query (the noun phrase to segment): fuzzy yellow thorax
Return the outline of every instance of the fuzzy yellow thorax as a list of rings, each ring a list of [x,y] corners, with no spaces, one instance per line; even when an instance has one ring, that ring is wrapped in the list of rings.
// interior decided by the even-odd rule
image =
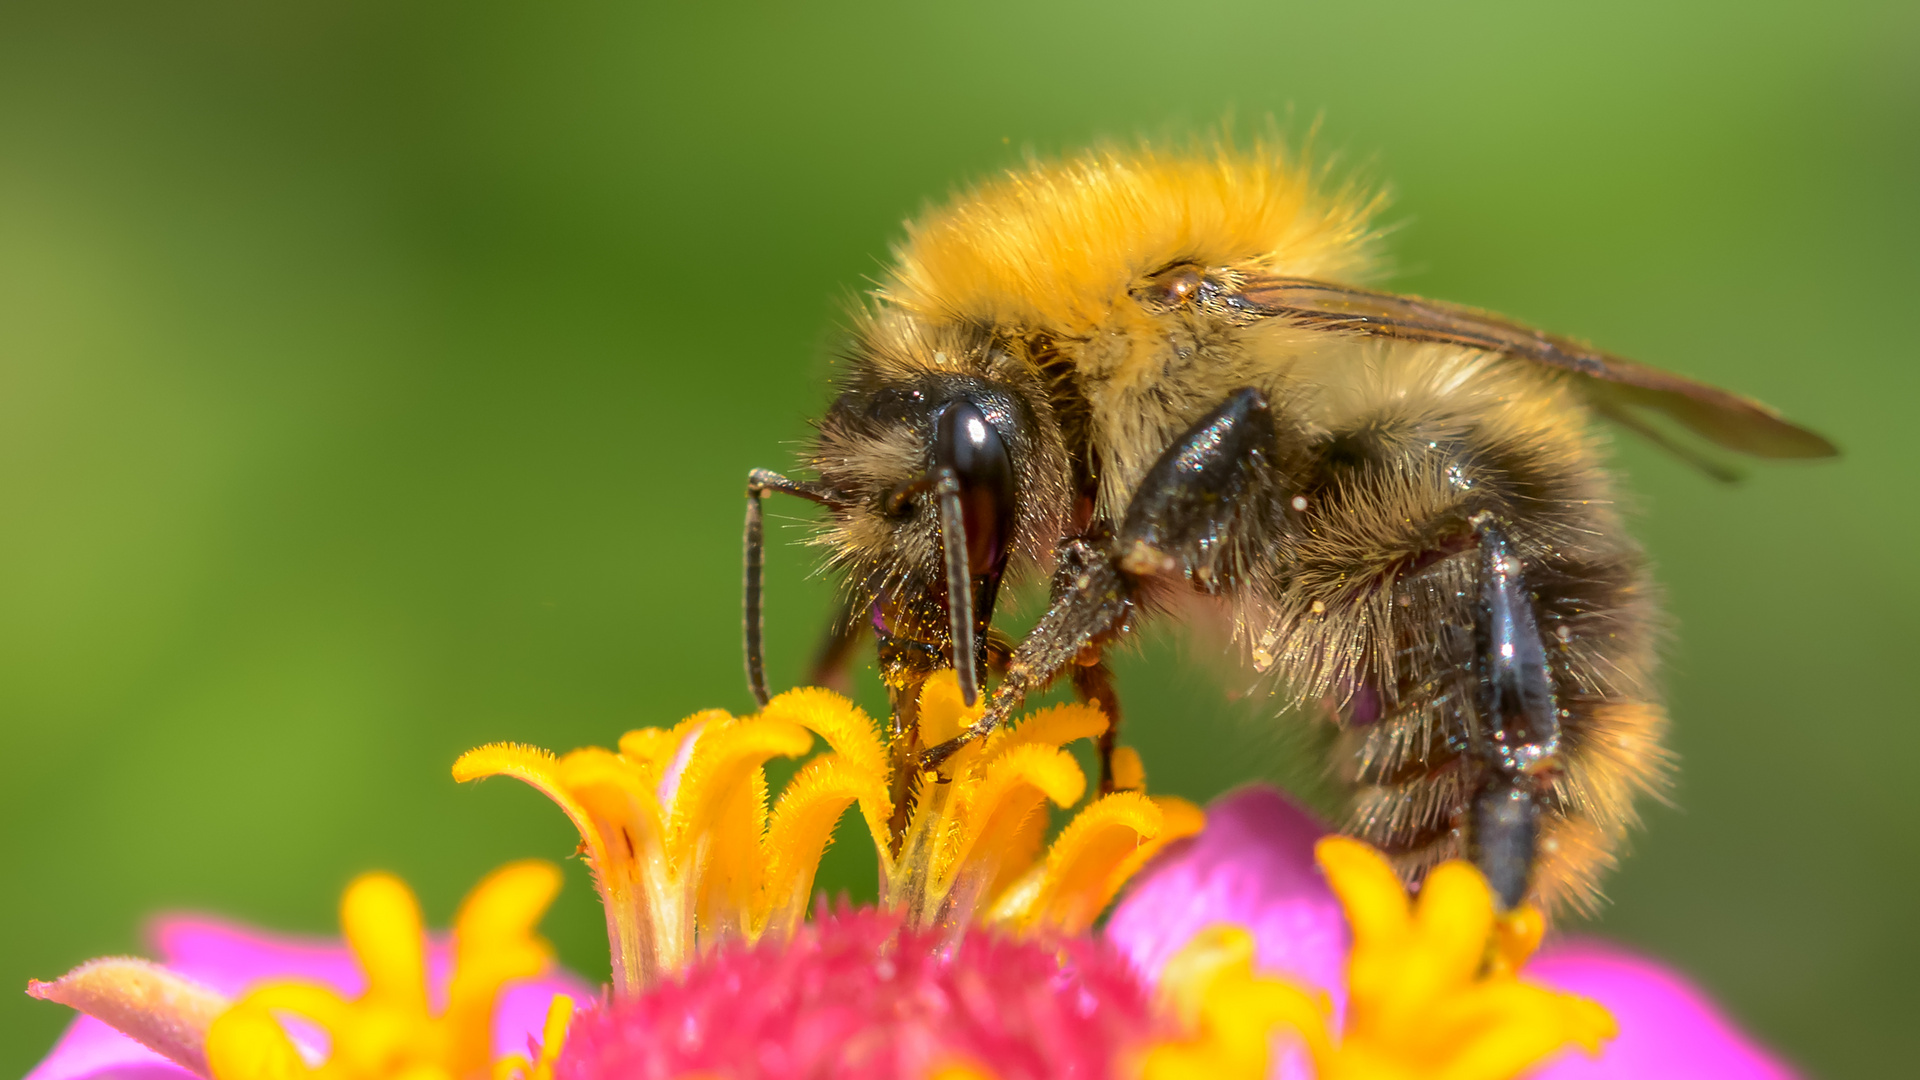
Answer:
[[[1389,863],[1369,846],[1344,837],[1322,839],[1315,855],[1347,914],[1352,932],[1346,1020],[1336,1035],[1327,998],[1253,972],[1254,942],[1244,930],[1222,926],[1204,933],[1172,960],[1161,984],[1164,1001],[1191,1035],[1150,1049],[1140,1069],[1145,1080],[1226,1080],[1267,1076],[1273,1037],[1290,1032],[1304,1044],[1319,1080],[1508,1080],[1572,1043],[1592,1054],[1618,1031],[1612,1017],[1597,1002],[1523,982],[1516,974],[1541,939],[1542,920],[1532,909],[1496,916],[1491,890],[1480,872],[1464,861],[1447,862],[1431,871],[1417,899],[1411,899]]]
[[[527,861],[507,865],[485,878],[464,901],[453,925],[454,962],[444,1009],[434,1014],[429,1005],[425,943],[420,912],[414,894],[397,877],[381,873],[365,874],[350,885],[341,904],[341,928],[367,979],[366,993],[350,1001],[326,986],[302,982],[271,983],[251,992],[215,1019],[206,1036],[205,1059],[215,1080],[545,1080],[564,1040],[573,1002],[563,994],[554,996],[537,1064],[515,1057],[491,1060],[491,1017],[503,983],[540,974],[551,961],[551,947],[533,931],[560,886],[559,870],[547,862]],[[305,1017],[325,1030],[331,1042],[331,1054],[319,1068],[310,1068],[274,1014],[279,1010]]]
[[[907,241],[896,249],[897,265],[877,292],[889,305],[942,318],[955,310],[1017,326],[1043,326],[1075,336],[1111,329],[1137,273],[1183,260],[1211,266],[1250,263],[1282,275],[1338,280],[1364,279],[1374,269],[1378,234],[1371,222],[1383,200],[1351,184],[1328,188],[1324,169],[1266,139],[1245,152],[1223,140],[1185,152],[1146,147],[1098,150],[1008,171],[909,223]]]
[[[458,781],[507,774],[531,784],[559,805],[577,828],[607,914],[616,994],[630,997],[685,968],[701,951],[729,941],[784,940],[804,918],[817,866],[843,811],[856,804],[880,857],[882,904],[905,910],[910,924],[962,926],[977,919],[1014,927],[1085,931],[1130,874],[1167,840],[1199,830],[1201,811],[1181,800],[1151,800],[1134,790],[1101,796],[1069,823],[1043,859],[1047,805],[1071,806],[1085,794],[1086,778],[1063,744],[1102,733],[1107,721],[1091,706],[1057,706],[954,756],[939,772],[924,774],[898,855],[892,845],[889,758],[873,719],[838,693],[800,688],[777,696],[757,715],[737,718],[713,709],[672,727],[630,731],[615,750],[587,748],[558,757],[537,748],[497,743],[468,752],[453,767]],[[979,715],[962,707],[951,671],[929,679],[921,698],[922,738],[937,742]],[[770,807],[764,764],[775,757],[800,757],[812,752],[816,735],[829,747],[803,764]],[[1136,755],[1120,759],[1137,785],[1141,775]]]

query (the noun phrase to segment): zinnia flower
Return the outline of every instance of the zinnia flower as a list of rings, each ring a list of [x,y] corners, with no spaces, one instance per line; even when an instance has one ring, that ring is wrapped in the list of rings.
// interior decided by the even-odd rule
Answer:
[[[1495,1078],[1513,1076],[1552,1056],[1551,1075],[1692,1075],[1737,1064],[1776,1069],[1682,982],[1645,963],[1585,943],[1552,950],[1521,973],[1543,929],[1535,912],[1498,916],[1483,878],[1465,863],[1437,867],[1415,900],[1372,849],[1322,831],[1275,795],[1257,791],[1227,799],[1206,831],[1194,806],[1145,796],[1138,758],[1120,754],[1122,787],[1091,800],[1047,844],[1045,808],[1079,804],[1087,781],[1064,744],[1101,733],[1106,719],[1088,705],[1047,709],[901,786],[873,721],[836,694],[811,689],[782,695],[752,718],[711,712],[563,757],[512,744],[481,747],[455,764],[459,779],[510,774],[537,786],[573,820],[605,907],[614,961],[610,994],[568,1022],[579,987],[512,983],[543,971],[548,952],[531,931],[557,880],[543,863],[505,867],[474,892],[456,921],[450,976],[443,946],[422,951],[417,908],[397,879],[370,875],[349,888],[342,921],[365,978],[342,968],[343,950],[278,943],[222,929],[230,962],[202,963],[162,938],[166,966],[99,960],[34,991],[92,1012],[214,1080],[370,1079],[623,1080],[681,1076],[1025,1078],[1122,1076],[1169,1080],[1266,1076]],[[804,916],[816,865],[843,811],[857,805],[882,868],[880,909]],[[84,1017],[30,1080],[99,1079],[166,1059],[100,1053],[102,1025]],[[924,739],[935,742],[971,721],[949,676],[929,680],[919,705]],[[826,743],[770,804],[764,762],[809,753],[817,736]],[[1127,879],[1170,842],[1180,843],[1152,868],[1097,936],[1091,927]],[[1616,1015],[1629,1027],[1598,1060],[1562,1053],[1570,1045],[1593,1053],[1614,1033]]]
[[[192,1077],[270,1076],[294,1080],[331,1055],[320,1075],[337,1080],[407,1075],[418,1080],[465,1077],[503,1063],[533,1069],[516,1055],[559,1049],[552,1022],[593,994],[581,979],[550,969],[550,948],[531,931],[559,886],[558,869],[544,862],[511,863],[488,877],[463,902],[450,935],[426,937],[414,895],[397,877],[375,872],[351,883],[340,906],[344,942],[275,935],[207,918],[176,917],[158,920],[151,937],[163,964],[128,958],[94,959],[52,983],[30,983],[28,993],[84,1012],[26,1080],[188,1080]],[[274,1017],[304,1016],[283,1028]]]
[[[1326,994],[1333,1015],[1355,1023],[1354,1011],[1370,1007],[1386,1017],[1409,1002],[1392,1000],[1412,992],[1412,977],[1397,985],[1369,985],[1362,947],[1370,934],[1401,932],[1375,920],[1400,918],[1398,913],[1360,910],[1335,876],[1331,884],[1315,865],[1315,847],[1325,844],[1325,827],[1273,790],[1256,786],[1224,797],[1209,807],[1206,831],[1168,851],[1138,879],[1107,921],[1103,935],[1149,977],[1167,970],[1191,936],[1219,923],[1245,927],[1255,949],[1254,971]],[[1551,941],[1524,966],[1526,980],[1596,1001],[1613,1015],[1619,1033],[1596,1057],[1565,1050],[1528,1076],[1546,1080],[1657,1080],[1712,1077],[1730,1080],[1785,1080],[1795,1074],[1730,1023],[1700,988],[1656,962],[1595,939],[1571,937]],[[1297,1053],[1277,1075],[1300,1078],[1314,1075]],[[1459,887],[1430,877],[1422,900],[1429,903],[1437,887]]]

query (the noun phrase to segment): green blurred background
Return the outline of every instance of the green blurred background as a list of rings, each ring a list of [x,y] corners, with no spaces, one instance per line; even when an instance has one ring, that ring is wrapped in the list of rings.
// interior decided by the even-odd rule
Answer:
[[[158,908],[204,908],[290,930],[327,931],[347,877],[375,865],[407,875],[438,922],[482,871],[512,856],[565,856],[573,840],[558,814],[518,784],[455,788],[446,768],[463,748],[504,738],[569,749],[708,706],[747,706],[738,655],[740,490],[749,466],[785,466],[818,407],[844,298],[875,274],[904,217],[972,177],[1094,140],[1324,114],[1321,143],[1394,187],[1399,288],[1494,308],[1774,402],[1846,446],[1843,464],[1771,469],[1724,489],[1635,444],[1620,455],[1678,621],[1668,678],[1684,772],[1673,809],[1654,807],[1597,930],[1662,955],[1705,982],[1743,1022],[1819,1075],[1871,1075],[1911,1058],[1916,990],[1915,611],[1916,193],[1920,191],[1920,6],[1887,4],[1566,7],[1169,3],[836,6],[411,3],[66,3],[0,5],[0,988],[139,945],[140,920]],[[1123,665],[1135,733],[1160,788],[1204,798],[1245,779],[1307,771],[1250,703],[1232,704],[1167,634]],[[795,678],[828,598],[803,552],[774,553],[769,627],[775,683]],[[0,1070],[24,1071],[68,1019],[61,1008],[0,993]],[[569,963],[600,973],[605,947],[582,870],[570,862],[569,887],[547,925]],[[833,855],[824,883],[871,893],[855,845]]]

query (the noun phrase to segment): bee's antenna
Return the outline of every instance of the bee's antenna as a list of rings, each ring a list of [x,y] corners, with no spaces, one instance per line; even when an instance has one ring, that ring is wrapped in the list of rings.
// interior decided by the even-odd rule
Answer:
[[[796,482],[770,470],[755,469],[750,471],[746,494],[748,499],[744,536],[744,629],[746,669],[750,692],[759,706],[766,707],[771,696],[765,673],[763,602],[764,539],[762,496],[770,491],[791,494],[830,508],[843,509],[852,504],[847,497],[816,482]]]
[[[935,475],[935,491],[943,550],[950,622],[951,659],[965,706],[973,707],[979,694],[977,647],[975,636],[971,573],[964,513],[960,498],[960,483],[952,468],[940,468]]]
[[[750,691],[759,706],[766,707],[771,697],[764,670],[764,627],[762,597],[764,559],[764,542],[762,498],[765,488],[759,484],[761,469],[750,474],[744,538],[744,627],[746,672]]]

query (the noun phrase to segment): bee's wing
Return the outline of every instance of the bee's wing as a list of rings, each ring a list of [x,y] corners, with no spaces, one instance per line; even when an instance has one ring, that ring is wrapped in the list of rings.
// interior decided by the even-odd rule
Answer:
[[[1664,442],[1639,414],[1643,409],[1661,413],[1721,447],[1763,458],[1816,458],[1836,456],[1839,450],[1823,436],[1791,423],[1763,404],[1726,391],[1607,354],[1569,339],[1550,335],[1484,311],[1421,298],[1369,291],[1301,278],[1252,276],[1243,281],[1228,303],[1243,303],[1251,313],[1285,318],[1310,328],[1416,341],[1456,344],[1528,360],[1579,375],[1598,412]],[[1714,472],[1711,463],[1696,462]]]

